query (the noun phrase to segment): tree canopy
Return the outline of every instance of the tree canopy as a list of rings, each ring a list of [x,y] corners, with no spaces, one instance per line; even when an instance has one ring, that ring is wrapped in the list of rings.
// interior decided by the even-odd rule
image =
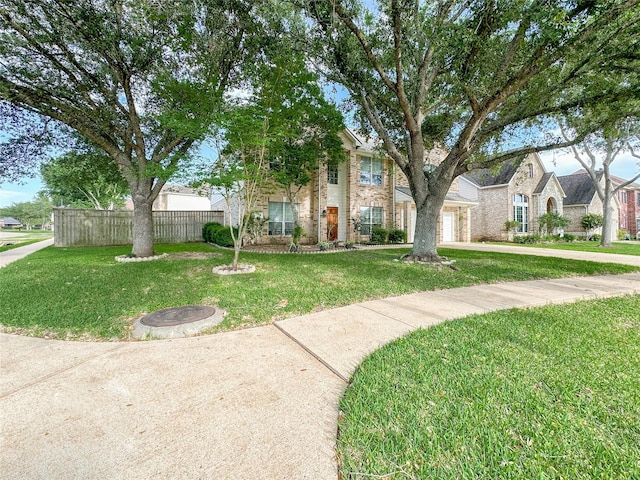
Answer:
[[[347,0],[307,0],[304,7],[313,21],[309,36],[313,41],[316,62],[324,67],[327,77],[347,88],[363,129],[373,129],[383,142],[386,151],[408,178],[412,195],[418,208],[413,257],[436,259],[436,224],[447,191],[456,177],[475,168],[486,168],[523,155],[569,145],[587,134],[593,123],[585,122],[576,137],[567,142],[559,135],[545,135],[554,125],[554,115],[588,115],[590,107],[639,97],[638,67],[640,55],[640,4],[635,0],[608,0],[600,2],[519,0],[511,2],[446,0],[432,2],[413,0],[383,0],[367,3]],[[426,153],[435,146],[446,146],[446,155],[436,167],[425,169]]]
[[[13,165],[32,162],[25,138],[34,139],[32,118],[39,118],[42,129],[40,138],[51,138],[50,127],[77,132],[94,145],[105,151],[117,166],[129,185],[134,205],[134,255],[147,256],[153,254],[153,232],[151,206],[167,179],[176,171],[191,149],[207,132],[221,104],[223,94],[239,75],[238,67],[245,55],[256,47],[256,33],[263,26],[256,11],[264,4],[246,0],[199,0],[166,4],[149,0],[117,0],[112,2],[45,0],[0,0],[0,105],[15,132],[4,147],[14,155],[3,159],[2,173],[22,170]]]
[[[108,155],[94,148],[90,147],[84,151],[71,152],[59,157],[54,158],[42,165],[40,170],[46,193],[51,197],[54,205],[78,208],[112,209],[124,205],[124,199],[128,192],[128,185],[115,164]]]

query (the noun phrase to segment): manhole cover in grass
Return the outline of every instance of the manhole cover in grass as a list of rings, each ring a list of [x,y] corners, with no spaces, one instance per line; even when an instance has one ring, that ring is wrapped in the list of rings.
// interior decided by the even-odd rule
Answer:
[[[141,324],[150,327],[168,327],[181,325],[199,321],[213,316],[216,312],[215,308],[208,306],[184,306],[160,310],[144,316],[140,321]]]

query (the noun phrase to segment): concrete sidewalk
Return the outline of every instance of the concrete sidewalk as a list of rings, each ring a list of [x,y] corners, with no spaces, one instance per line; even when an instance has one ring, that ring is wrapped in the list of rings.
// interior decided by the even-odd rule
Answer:
[[[54,244],[54,238],[44,240],[24,246],[0,252],[0,268],[1,268],[36,251],[40,250],[46,247]]]
[[[469,314],[513,307],[524,307],[640,292],[640,273],[626,275],[586,277],[497,284],[414,294],[361,303],[280,321],[274,325],[201,337],[143,342],[99,343],[63,342],[0,334],[0,420],[2,425],[0,451],[0,479],[151,479],[337,479],[334,451],[339,399],[356,365],[374,349],[413,330]]]

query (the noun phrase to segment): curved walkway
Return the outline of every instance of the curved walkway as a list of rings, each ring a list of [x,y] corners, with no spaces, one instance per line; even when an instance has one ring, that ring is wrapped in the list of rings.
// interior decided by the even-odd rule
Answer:
[[[54,341],[0,334],[0,477],[4,479],[80,478],[85,479],[244,479],[337,479],[334,451],[338,401],[355,366],[372,350],[417,328],[426,327],[468,314],[640,292],[640,273],[622,275],[543,280],[479,286],[420,293],[361,303],[280,321],[273,325],[203,337],[143,342],[91,343]],[[635,257],[628,257],[625,263],[639,260]]]

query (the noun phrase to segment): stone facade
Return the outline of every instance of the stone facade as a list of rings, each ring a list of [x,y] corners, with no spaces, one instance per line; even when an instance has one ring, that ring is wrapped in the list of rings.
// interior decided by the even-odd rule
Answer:
[[[517,234],[526,235],[539,232],[539,217],[548,212],[556,212],[562,215],[564,192],[555,175],[546,171],[538,155],[532,153],[519,162],[506,162],[499,171],[478,170],[462,177],[459,181],[464,185],[461,189],[466,195],[477,200],[479,206],[471,211],[471,241],[498,240],[508,240],[508,234],[505,229],[505,222],[515,220],[514,200],[517,195],[522,200],[526,199],[526,208],[520,208],[522,224]]]

